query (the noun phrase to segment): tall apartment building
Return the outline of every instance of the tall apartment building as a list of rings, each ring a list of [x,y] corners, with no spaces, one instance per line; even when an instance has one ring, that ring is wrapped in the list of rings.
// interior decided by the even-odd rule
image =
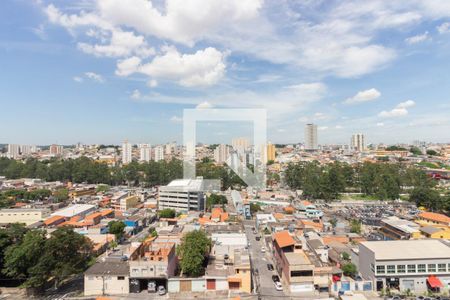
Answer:
[[[306,124],[305,129],[305,149],[308,150],[314,150],[318,149],[318,140],[317,129],[317,125],[310,123],[311,124]]]
[[[225,163],[230,155],[230,148],[228,145],[224,144],[219,144],[214,150],[214,161],[215,159],[216,163],[221,164]]]
[[[243,137],[239,137],[241,138],[236,138],[232,140],[232,148],[240,153],[244,153],[250,146],[249,140]]]
[[[63,146],[61,145],[52,144],[49,149],[49,151],[50,155],[57,156],[62,155],[63,151]]]
[[[37,152],[37,150],[36,146],[32,145],[21,145],[20,148],[20,152],[22,156],[28,156],[32,154],[33,153]]]
[[[159,161],[164,160],[164,147],[162,146],[156,146],[154,149],[154,159],[155,161]]]
[[[363,134],[359,133],[355,134],[353,134],[351,140],[351,147],[352,149],[360,152],[365,150],[365,137]]]
[[[158,194],[158,201],[159,209],[163,209],[167,208],[174,209],[177,211],[203,211],[205,208],[205,196],[203,190],[204,183],[202,178],[195,179],[181,179],[172,181],[166,186],[160,186]]]
[[[132,162],[132,144],[130,144],[126,139],[122,145],[122,163],[124,164],[128,164]]]
[[[140,144],[139,147],[140,155],[140,159],[138,159],[142,162],[149,162],[151,159],[151,145],[149,144]]]
[[[266,146],[266,154],[267,162],[270,161],[275,161],[276,156],[276,152],[275,145],[270,143]]]
[[[20,146],[16,144],[8,144],[7,155],[7,157],[13,159],[17,159],[20,155]]]

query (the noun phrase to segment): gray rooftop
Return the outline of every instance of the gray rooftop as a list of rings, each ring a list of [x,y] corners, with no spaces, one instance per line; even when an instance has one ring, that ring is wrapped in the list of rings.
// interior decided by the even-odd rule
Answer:
[[[384,241],[370,241],[362,242],[360,247],[365,247],[374,252],[376,260],[397,260],[420,259],[431,259],[450,258],[450,247],[438,240],[432,239],[426,239],[422,240],[406,240]]]
[[[129,274],[129,267],[127,262],[123,262],[116,261],[112,262],[99,262],[95,264],[91,267],[85,272],[85,275],[111,275],[128,276]]]

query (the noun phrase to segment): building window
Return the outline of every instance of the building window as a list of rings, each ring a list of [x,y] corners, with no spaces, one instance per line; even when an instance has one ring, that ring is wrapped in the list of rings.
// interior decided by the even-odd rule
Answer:
[[[397,265],[397,273],[406,273],[406,266],[404,265]]]
[[[383,265],[377,265],[377,274],[384,274],[385,272],[385,266]]]
[[[415,273],[416,271],[416,265],[407,265],[407,269],[408,273]]]
[[[446,272],[446,264],[438,264],[438,272]]]
[[[426,265],[424,264],[418,264],[418,272],[421,273],[425,273],[426,271]]]
[[[392,274],[395,273],[395,265],[388,265],[387,268],[387,272],[388,274]]]
[[[428,264],[428,272],[436,272],[436,264]],[[445,268],[445,265],[444,266]]]
[[[123,276],[119,276],[118,275],[117,280],[125,280],[125,277]]]

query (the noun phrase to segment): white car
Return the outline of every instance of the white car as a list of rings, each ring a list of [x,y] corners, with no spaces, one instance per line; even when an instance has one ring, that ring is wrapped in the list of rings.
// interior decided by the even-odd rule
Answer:
[[[275,285],[275,289],[278,291],[283,291],[283,287],[281,283],[278,281],[274,282]]]
[[[264,246],[261,248],[261,252],[264,253],[266,252],[266,248]]]

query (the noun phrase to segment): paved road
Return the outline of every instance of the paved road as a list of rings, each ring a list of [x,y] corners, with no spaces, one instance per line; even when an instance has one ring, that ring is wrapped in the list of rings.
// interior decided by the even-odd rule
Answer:
[[[244,223],[245,231],[247,238],[250,243],[249,249],[251,261],[253,272],[257,269],[259,274],[254,277],[255,289],[262,299],[278,299],[286,297],[287,298],[283,291],[277,291],[272,280],[272,275],[276,274],[276,271],[269,271],[266,264],[270,263],[274,265],[270,254],[267,249],[265,253],[261,253],[261,249],[264,245],[262,238],[260,241],[256,241],[255,236],[251,228],[255,226],[255,222],[252,220],[245,220]]]

